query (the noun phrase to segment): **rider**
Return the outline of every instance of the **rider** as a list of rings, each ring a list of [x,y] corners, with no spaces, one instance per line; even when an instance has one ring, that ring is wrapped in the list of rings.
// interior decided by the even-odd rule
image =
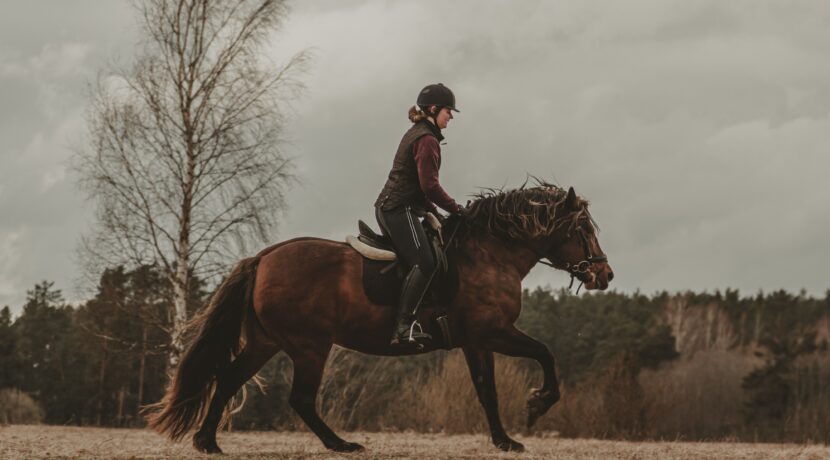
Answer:
[[[396,323],[391,345],[405,345],[431,341],[431,336],[422,331],[416,320],[416,312],[429,280],[437,266],[425,233],[419,219],[429,212],[438,215],[435,204],[451,214],[462,212],[462,207],[446,193],[439,182],[439,170],[441,163],[441,152],[439,142],[444,139],[442,132],[457,111],[453,92],[442,83],[425,86],[419,94],[416,105],[409,109],[409,118],[413,125],[403,136],[394,159],[388,178],[374,205],[376,218],[383,232],[391,239],[399,257],[409,269],[403,285],[398,307]]]

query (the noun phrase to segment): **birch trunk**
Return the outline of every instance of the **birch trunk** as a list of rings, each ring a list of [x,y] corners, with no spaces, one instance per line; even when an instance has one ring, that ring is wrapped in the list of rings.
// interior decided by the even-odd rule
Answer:
[[[143,403],[146,365],[147,347],[147,328],[146,324],[142,326],[142,334],[141,351],[139,373],[139,377],[137,394],[136,419],[139,419],[141,410]]]

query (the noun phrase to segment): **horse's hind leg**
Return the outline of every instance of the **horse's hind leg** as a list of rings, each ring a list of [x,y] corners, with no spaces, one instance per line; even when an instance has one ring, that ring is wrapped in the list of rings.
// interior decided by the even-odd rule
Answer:
[[[235,395],[240,388],[259,371],[266,362],[277,353],[278,349],[275,345],[254,342],[250,342],[236,358],[226,370],[217,377],[216,389],[213,395],[208,411],[199,431],[193,436],[193,444],[196,449],[205,453],[222,453],[216,442],[216,432],[226,406],[231,397]]]
[[[345,441],[332,431],[319,416],[316,410],[316,399],[327,357],[331,348],[331,344],[307,343],[287,351],[293,361],[294,373],[292,388],[289,399],[289,403],[307,425],[318,437],[326,448],[339,452],[353,452],[365,449],[359,444]]]

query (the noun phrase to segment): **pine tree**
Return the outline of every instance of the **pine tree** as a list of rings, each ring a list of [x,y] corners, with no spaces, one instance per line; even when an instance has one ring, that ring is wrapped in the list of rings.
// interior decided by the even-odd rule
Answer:
[[[0,389],[16,387],[18,385],[17,378],[19,374],[19,361],[17,357],[16,342],[15,334],[12,325],[10,308],[6,305],[0,312]]]

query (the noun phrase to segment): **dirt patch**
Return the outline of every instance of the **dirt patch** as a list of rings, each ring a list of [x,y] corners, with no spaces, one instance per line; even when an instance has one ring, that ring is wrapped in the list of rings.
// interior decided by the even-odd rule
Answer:
[[[529,437],[515,436],[528,447],[525,454],[505,454],[495,449],[485,435],[452,435],[409,433],[344,433],[344,439],[362,444],[368,449],[361,454],[340,455],[327,452],[313,435],[303,432],[236,432],[219,434],[218,442],[227,455],[221,459],[358,458],[362,460],[416,458],[463,459],[494,458],[543,459],[799,459],[807,460],[830,458],[830,448],[821,445],[763,444],[734,443],[630,442]],[[172,443],[148,430],[15,425],[0,427],[0,459],[41,458],[105,458],[109,459],[182,458],[207,458],[191,449],[190,442]]]

